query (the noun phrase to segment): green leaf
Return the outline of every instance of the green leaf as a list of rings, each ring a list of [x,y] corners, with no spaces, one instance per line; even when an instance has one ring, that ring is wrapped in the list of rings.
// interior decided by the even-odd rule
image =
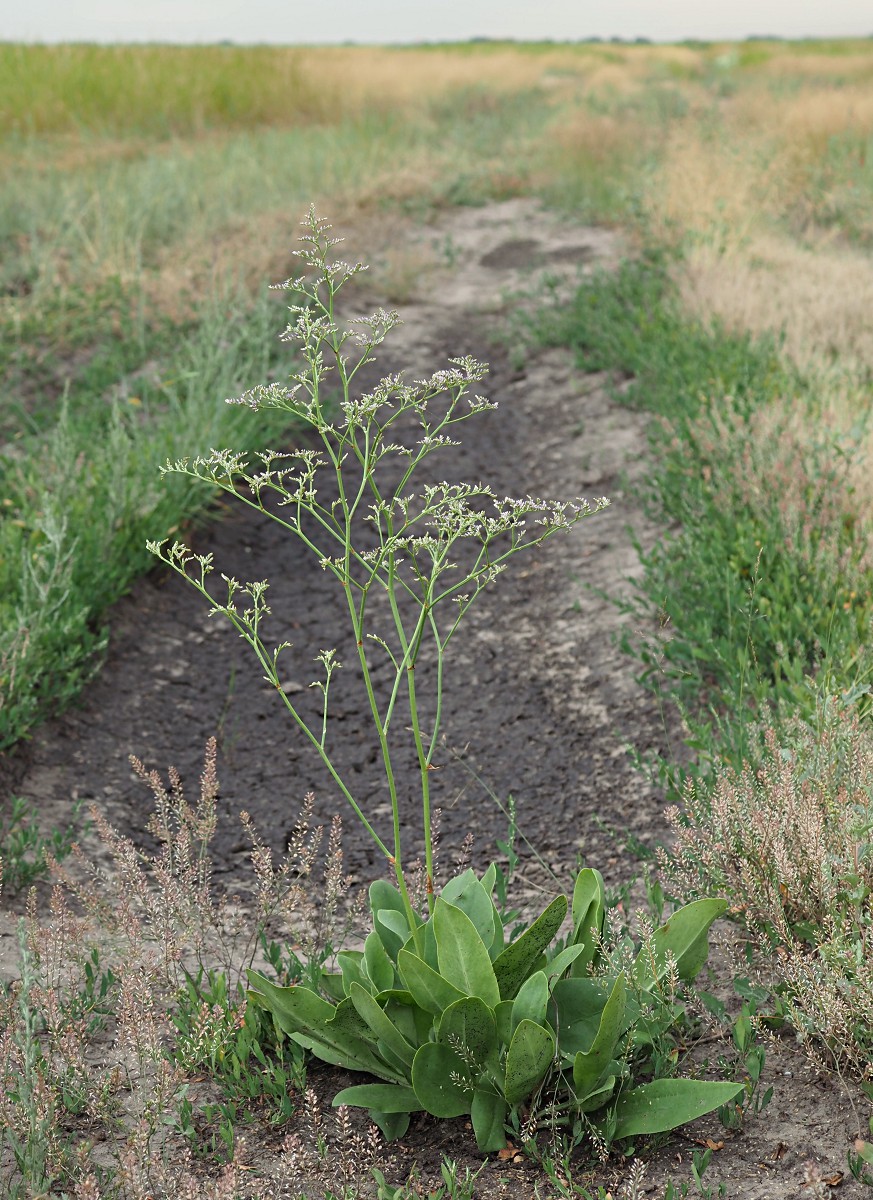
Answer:
[[[280,987],[250,969],[248,973],[251,999],[272,1013],[279,1026],[299,1044],[327,1062],[350,1069],[364,1071],[393,1082],[405,1082],[403,1075],[380,1058],[372,1045],[372,1035],[348,998],[335,1007],[309,989],[298,985],[285,988]]]
[[[545,971],[549,979],[560,977],[573,963],[581,955],[585,953],[585,947],[581,945],[569,945],[548,961]]]
[[[395,972],[394,963],[389,957],[379,936],[374,930],[367,936],[364,947],[364,965],[367,975],[377,992],[387,991],[394,986],[395,978]]]
[[[457,1117],[469,1113],[472,1096],[472,1080],[465,1089],[457,1082],[458,1078],[469,1079],[469,1072],[465,1064],[452,1048],[442,1043],[426,1043],[417,1050],[413,1064],[412,1075],[413,1088],[422,1108],[438,1117],[448,1118]]]
[[[344,998],[346,994],[343,983],[343,978],[341,973],[329,973],[323,971],[320,978],[320,984],[322,989],[329,997],[337,1002]]]
[[[380,1003],[358,984],[352,983],[350,991],[350,998],[356,1010],[376,1038],[390,1048],[397,1057],[406,1067],[411,1068],[416,1048],[409,1043],[386,1013]]]
[[[493,893],[497,877],[497,868],[496,863],[492,862],[488,867],[482,877],[481,884],[490,897]]]
[[[434,970],[438,971],[438,959],[432,920],[428,921],[420,926],[415,934],[410,934],[404,943],[402,949],[414,954],[421,959]]]
[[[370,909],[373,915],[374,928],[391,960],[396,961],[397,954],[411,932],[408,923],[408,916],[401,896],[398,890],[385,880],[376,880],[370,885],[369,892]],[[391,912],[398,914],[402,919],[402,927],[394,919],[384,915]]]
[[[409,928],[406,914],[389,909],[384,909],[374,915],[374,925],[378,928],[380,923],[383,930],[387,930],[392,935],[402,940],[401,944],[405,944],[407,940],[414,939],[414,935]],[[386,953],[390,953],[386,948]]]
[[[410,939],[412,944],[408,944],[405,948],[421,957],[433,970],[438,971],[438,958],[435,934],[432,920],[428,920],[419,931],[421,949],[416,949],[414,938]]]
[[[398,969],[405,985],[417,1005],[428,1013],[439,1015],[450,1005],[463,997],[464,993],[450,983],[410,951],[401,950],[398,955]]]
[[[538,971],[529,977],[520,988],[512,1004],[512,1014],[510,1032],[510,1038],[520,1022],[527,1019],[541,1025],[545,1023],[549,996],[548,980],[544,971]]]
[[[470,1108],[471,1119],[479,1151],[484,1154],[502,1150],[506,1144],[505,1126],[508,1110],[508,1106],[503,1098],[486,1089],[477,1088],[473,1096]]]
[[[342,975],[344,995],[348,995],[352,983],[355,982],[371,992],[375,990],[366,975],[363,966],[364,957],[362,951],[340,951],[336,957]]]
[[[494,1011],[496,1021],[498,1041],[501,1046],[509,1046],[513,1032],[512,1013],[514,1001],[508,1000],[499,1002]]]
[[[408,1081],[410,1077],[411,1067],[405,1056],[397,1055],[390,1045],[380,1038],[375,1042],[377,1053],[396,1073],[395,1077]]]
[[[379,879],[370,884],[368,891],[370,909],[373,914],[379,911],[392,909],[406,916],[406,911],[400,891],[386,880]]]
[[[648,989],[667,972],[668,955],[674,958],[678,966],[680,980],[690,981],[698,974],[708,957],[708,931],[713,921],[728,909],[727,900],[710,898],[696,901],[679,909],[656,931],[639,953],[634,966],[635,979],[639,987]]]
[[[422,1107],[412,1087],[403,1085],[370,1083],[348,1087],[337,1093],[332,1102],[334,1107],[345,1105],[368,1108],[374,1108],[385,1113],[406,1113],[421,1111]]]
[[[617,1044],[622,1032],[625,1008],[626,988],[625,976],[622,972],[616,979],[608,999],[602,1011],[599,1027],[588,1052],[579,1050],[575,1056],[573,1066],[574,1089],[578,1100],[583,1101],[598,1088],[613,1058]]]
[[[612,989],[612,984],[591,978],[567,978],[556,982],[552,990],[552,998],[556,1011],[556,1028],[559,1051],[564,1055],[574,1056],[579,1052],[589,1052],[600,1028],[601,1017]]]
[[[436,901],[432,919],[435,933],[440,972],[443,978],[467,996],[477,996],[493,1009],[501,998],[495,973],[486,947],[469,917],[463,911],[439,897]]]
[[[597,956],[599,948],[599,939],[602,932],[605,909],[605,891],[602,877],[599,872],[591,868],[586,868],[578,873],[575,885],[572,904],[573,944],[582,946],[584,952],[574,961],[572,975],[579,976],[586,974],[587,967]]]
[[[595,1090],[590,1092],[584,1099],[580,1099],[577,1104],[578,1111],[582,1113],[595,1112],[609,1102],[614,1092],[618,1075],[618,1064],[613,1062],[608,1070],[608,1074]]]
[[[506,1060],[504,1091],[508,1102],[514,1105],[526,1099],[546,1075],[555,1055],[555,1040],[551,1031],[532,1021],[524,1019],[517,1027],[509,1047]]]
[[[663,1078],[641,1085],[621,1094],[615,1105],[616,1124],[614,1135],[615,1139],[638,1135],[665,1132],[687,1123],[731,1101],[743,1091],[743,1085],[735,1083]]]
[[[388,1113],[381,1110],[370,1108],[368,1112],[369,1117],[381,1132],[386,1142],[396,1140],[405,1134],[409,1126],[410,1113],[406,1112]]]
[[[409,1043],[415,1046],[429,1039],[433,1024],[433,1016],[419,1007],[408,990],[393,989],[386,993],[380,993],[376,999],[396,1028]]]
[[[442,899],[460,909],[470,918],[485,946],[490,948],[495,936],[494,905],[490,895],[485,889],[472,870],[468,870],[450,880],[440,893]]]
[[[568,907],[566,897],[558,896],[527,930],[505,948],[493,962],[493,971],[497,979],[501,999],[513,999],[524,980],[536,969],[543,951],[552,941],[565,918]]]
[[[483,1067],[490,1062],[497,1064],[498,1048],[496,1023],[493,1011],[478,997],[464,997],[447,1008],[440,1019],[437,1031],[437,1041],[464,1047],[468,1057]]]

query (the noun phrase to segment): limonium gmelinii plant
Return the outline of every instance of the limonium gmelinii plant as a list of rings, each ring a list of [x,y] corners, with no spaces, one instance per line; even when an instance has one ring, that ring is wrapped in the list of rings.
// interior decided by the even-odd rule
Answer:
[[[333,759],[329,737],[332,680],[339,666],[335,648],[320,649],[320,714],[314,719],[281,683],[279,663],[290,644],[268,645],[264,635],[268,584],[225,577],[222,600],[209,591],[214,562],[179,543],[151,543],[151,550],[192,584],[251,646],[267,678],[393,871],[396,886],[377,878],[368,889],[373,925],[362,950],[339,952],[339,972],[323,972],[319,982],[282,988],[250,970],[251,996],[293,1040],[328,1062],[368,1073],[381,1081],[345,1089],[333,1102],[364,1106],[388,1137],[401,1136],[415,1110],[446,1118],[470,1113],[480,1150],[500,1149],[506,1122],[553,1074],[561,1119],[607,1110],[597,1127],[600,1140],[672,1128],[731,1099],[737,1085],[693,1080],[658,1081],[627,1088],[641,1044],[635,1027],[665,980],[692,979],[707,958],[706,930],[727,904],[702,899],[675,914],[633,961],[612,964],[601,955],[605,910],[603,880],[591,867],[578,873],[571,902],[559,895],[522,933],[507,936],[493,898],[497,868],[459,873],[435,894],[430,779],[440,735],[445,658],[452,638],[470,607],[514,555],[574,526],[608,502],[498,498],[487,485],[425,480],[424,461],[454,445],[456,426],[495,407],[475,392],[487,368],[472,358],[452,359],[450,367],[414,383],[390,374],[364,395],[352,394],[356,376],[399,320],[391,311],[343,324],[335,311],[337,293],[363,266],[327,261],[336,239],[310,209],[301,255],[311,275],[280,284],[300,297],[283,337],[299,343],[301,364],[288,385],[256,386],[233,403],[284,410],[313,433],[316,448],[261,452],[254,461],[227,449],[165,467],[215,485],[280,523],[312,552],[344,596],[390,797],[391,835],[383,836]],[[416,912],[406,871],[400,798],[408,783],[398,766],[397,728],[410,731],[418,766],[425,857],[427,913]],[[420,697],[415,667],[428,646],[435,663],[432,694]],[[388,665],[388,685],[374,686],[371,653]],[[555,939],[569,912],[573,930],[565,946]]]
[[[450,640],[472,604],[518,552],[536,546],[603,508],[608,500],[558,502],[529,497],[499,499],[487,485],[428,481],[415,490],[423,463],[435,453],[459,444],[451,437],[457,425],[497,406],[474,392],[488,368],[471,357],[452,359],[450,367],[408,384],[401,374],[384,377],[369,394],[353,395],[354,378],[399,321],[397,313],[383,311],[340,325],[335,300],[343,284],[367,268],[327,259],[338,241],[310,208],[300,256],[311,274],[276,285],[302,298],[289,308],[293,318],[281,338],[299,344],[303,365],[291,376],[290,385],[259,386],[228,402],[281,410],[316,433],[317,449],[260,452],[253,461],[232,450],[213,450],[206,456],[166,464],[163,473],[179,473],[213,484],[278,522],[305,543],[344,594],[390,796],[392,827],[390,842],[379,833],[331,757],[327,736],[331,679],[339,666],[335,649],[323,649],[318,656],[324,675],[314,684],[323,692],[322,719],[313,728],[280,683],[279,659],[291,643],[271,647],[264,638],[268,581],[244,582],[222,575],[227,595],[219,601],[208,591],[214,556],[196,554],[180,542],[149,543],[149,549],[190,582],[211,603],[211,612],[223,614],[251,647],[296,724],[321,757],[341,793],[392,867],[406,908],[412,909],[404,869],[403,837],[396,770],[389,733],[398,705],[404,704],[418,760],[428,896],[432,896],[434,856],[430,778],[441,726],[444,660]],[[436,690],[429,729],[422,722],[414,668],[428,639],[436,655]],[[377,590],[387,595],[393,629],[390,640],[368,629],[368,609]],[[368,650],[375,641],[390,661],[393,679],[384,700],[377,695]],[[398,440],[397,428],[411,417],[419,435],[410,445]],[[331,383],[339,392],[339,403],[328,396]],[[399,467],[385,470],[392,458]]]

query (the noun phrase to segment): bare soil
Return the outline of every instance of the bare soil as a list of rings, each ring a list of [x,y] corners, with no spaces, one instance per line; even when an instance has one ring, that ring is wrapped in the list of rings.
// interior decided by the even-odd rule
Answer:
[[[658,536],[640,502],[648,462],[645,415],[622,407],[603,377],[581,375],[566,352],[527,354],[521,366],[504,339],[510,292],[545,270],[568,279],[621,256],[623,243],[612,231],[573,225],[525,200],[447,213],[436,225],[405,234],[410,255],[443,263],[424,277],[428,288],[399,306],[405,323],[386,343],[369,379],[405,368],[413,378],[445,365],[448,357],[469,353],[492,363],[487,393],[500,408],[462,427],[463,446],[445,459],[450,478],[489,482],[499,495],[610,496],[611,507],[518,560],[472,610],[452,647],[445,708],[446,745],[434,781],[442,816],[442,862],[447,866],[472,832],[474,863],[485,865],[508,827],[492,796],[515,799],[520,831],[554,871],[568,880],[578,862],[599,867],[611,887],[624,883],[640,871],[627,838],[652,846],[666,836],[662,795],[632,764],[626,748],[669,754],[680,739],[615,643],[624,620],[613,602],[640,571],[632,534],[645,546]],[[216,867],[231,887],[248,850],[232,816],[247,808],[267,843],[281,851],[304,792],[316,792],[318,817],[328,823],[340,801],[314,754],[303,744],[242,644],[183,583],[160,568],[141,580],[112,613],[109,658],[77,708],[39,729],[30,742],[0,760],[0,787],[34,801],[48,822],[63,823],[74,799],[95,800],[120,830],[139,838],[152,798],[131,772],[127,756],[133,752],[151,768],[175,764],[194,790],[207,737],[218,734],[223,805],[229,815],[215,843]],[[727,1195],[755,1199],[828,1195],[832,1188],[814,1178],[837,1179],[859,1126],[852,1095],[836,1078],[817,1074],[786,1041],[769,1049],[765,1079],[776,1087],[772,1104],[737,1136],[725,1136],[714,1116],[674,1136],[654,1155],[643,1191],[661,1194],[665,1177],[686,1178],[695,1137],[723,1141],[704,1183],[726,1182]],[[274,523],[228,508],[221,520],[189,535],[196,550],[213,550],[218,570],[246,579],[271,578],[275,641],[291,638],[287,688],[303,696],[319,649],[336,646],[340,660],[353,660],[333,579]],[[335,745],[340,767],[351,772],[364,806],[387,836],[388,806],[362,697],[349,671],[337,676]],[[463,1123],[422,1120],[395,1150],[398,1177],[417,1160],[426,1179],[436,1173],[443,1152],[479,1166],[472,1135]],[[488,1164],[477,1195],[532,1196],[540,1175],[525,1161]],[[363,886],[384,869],[364,831],[347,820],[343,845],[349,870]],[[550,886],[546,873],[522,844],[515,893],[523,903]],[[14,974],[15,900],[0,915],[0,972]],[[619,1162],[603,1168],[598,1179],[616,1189],[627,1168]],[[313,1067],[312,1078],[329,1098],[335,1076]],[[850,1197],[864,1193],[847,1175],[838,1193]]]

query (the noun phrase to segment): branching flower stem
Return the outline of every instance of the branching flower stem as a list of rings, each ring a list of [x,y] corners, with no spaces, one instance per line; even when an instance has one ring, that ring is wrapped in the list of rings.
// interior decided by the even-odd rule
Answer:
[[[343,589],[389,794],[392,817],[391,843],[383,840],[336,767],[330,748],[329,695],[332,676],[339,667],[334,650],[320,650],[323,678],[312,683],[323,692],[319,720],[312,728],[280,682],[278,659],[289,643],[270,648],[260,633],[263,618],[269,614],[265,581],[243,583],[224,575],[228,598],[219,603],[208,588],[213,556],[196,554],[181,543],[149,543],[150,549],[210,601],[210,614],[222,613],[253,650],[269,683],[278,690],[292,719],[314,747],[338,788],[380,851],[392,866],[411,930],[418,927],[404,872],[401,805],[391,732],[397,704],[404,695],[418,764],[428,901],[432,906],[434,861],[430,779],[441,726],[445,653],[464,614],[515,553],[535,546],[607,505],[605,498],[559,503],[531,497],[499,500],[487,485],[426,483],[416,492],[410,489],[419,467],[434,451],[459,444],[451,436],[454,425],[497,406],[470,391],[486,375],[486,367],[471,357],[451,359],[449,368],[408,384],[402,375],[385,376],[371,393],[353,397],[352,381],[399,320],[396,313],[381,310],[342,329],[336,319],[335,298],[343,283],[366,268],[327,260],[338,239],[329,236],[329,226],[310,211],[299,252],[312,275],[280,284],[303,299],[289,307],[293,319],[281,337],[300,343],[302,366],[285,385],[258,386],[229,402],[283,410],[318,434],[318,450],[262,451],[253,463],[233,450],[212,450],[207,456],[167,463],[163,471],[183,474],[220,488],[297,536]],[[426,732],[415,669],[426,641],[433,645],[436,670],[430,730]],[[386,700],[379,702],[367,653],[368,641],[381,648],[394,672]],[[370,629],[369,598],[380,591],[386,598],[393,630],[387,640]],[[324,383],[335,372],[339,393],[338,411],[328,409]],[[397,484],[386,483],[382,460],[393,460]],[[319,488],[323,473],[330,477],[330,497],[322,500]],[[422,435],[410,446],[407,425],[416,422]],[[445,620],[447,602],[456,608]]]

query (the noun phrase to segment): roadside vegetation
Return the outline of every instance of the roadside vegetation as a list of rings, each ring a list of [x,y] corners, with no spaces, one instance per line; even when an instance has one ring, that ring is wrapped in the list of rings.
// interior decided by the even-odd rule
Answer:
[[[370,239],[399,216],[411,220],[435,207],[534,192],[587,220],[621,220],[651,244],[681,246],[680,299],[703,322],[785,339],[782,356],[806,367],[827,417],[845,435],[855,430],[873,357],[873,339],[862,315],[873,305],[873,270],[868,259],[872,53],[865,42],[671,47],[508,45],[382,49],[0,47],[3,187],[0,197],[0,357],[5,392],[0,421],[4,465],[0,505],[0,750],[83,686],[104,642],[102,613],[143,567],[139,517],[172,528],[204,500],[155,488],[152,466],[182,447],[174,439],[186,421],[217,441],[234,440],[209,404],[271,368],[264,284],[285,274],[297,214],[313,200]],[[374,256],[374,280],[396,294],[424,264],[401,262],[387,249]],[[114,439],[122,451],[123,475],[85,461]]]
[[[507,1133],[565,1196],[573,1150],[599,1156],[670,1125],[637,1120],[635,1105],[676,1110],[683,1055],[704,1027],[693,979],[705,961],[706,929],[726,904],[749,940],[741,1017],[720,1016],[737,1052],[707,1083],[728,1129],[768,1102],[756,1092],[765,1054],[755,1029],[788,1028],[816,1062],[851,1077],[872,1098],[873,754],[868,708],[873,580],[869,417],[873,375],[873,42],[657,46],[591,44],[312,50],[0,47],[0,366],[0,754],[78,694],[101,664],[107,609],[148,565],[147,536],[176,570],[187,571],[183,531],[230,479],[210,447],[255,451],[304,422],[340,439],[326,416],[259,392],[260,415],[215,401],[289,374],[275,338],[279,310],[262,285],[289,274],[298,218],[311,201],[377,247],[371,289],[391,300],[441,256],[408,263],[393,251],[384,230],[444,206],[532,193],[586,221],[612,221],[626,229],[635,252],[617,271],[587,276],[571,300],[542,288],[531,340],[573,349],[582,370],[606,372],[622,402],[651,412],[652,472],[646,498],[665,535],[644,557],[628,649],[666,706],[679,705],[688,737],[675,762],[651,762],[671,796],[672,847],[661,854],[649,929],[630,928],[589,869],[570,888],[571,932],[552,920],[518,923],[502,874],[458,875],[435,901],[428,876],[413,900],[401,864],[401,834],[385,851],[397,889],[382,881],[357,919],[365,951],[346,951],[339,829],[332,830],[324,906],[313,910],[305,888],[319,854],[305,815],[288,857],[276,866],[250,827],[256,921],[244,930],[213,895],[208,856],[216,783],[209,756],[197,807],[154,777],[156,857],[146,858],[100,826],[115,874],[78,895],[100,935],[95,942],[56,889],[50,931],[33,916],[22,934],[22,981],[2,998],[0,1040],[6,1175],[15,1196],[179,1194],[178,1147],[186,1146],[186,1196],[254,1195],[245,1134],[302,1112],[303,1140],[285,1139],[277,1195],[319,1194],[406,1197],[391,1186],[391,1145],[354,1129],[343,1107],[333,1128],[306,1087],[306,1053],[370,1071],[384,1082],[346,1090],[389,1139],[403,1134],[411,1112],[469,1116],[481,1150],[496,1151]],[[25,805],[14,803],[0,824],[7,889],[70,849],[65,830],[42,839]],[[407,668],[427,624],[434,579],[421,572],[424,624],[399,633],[393,660],[419,754],[426,829],[428,757]],[[474,1196],[476,1179],[447,1159],[436,1196]],[[396,508],[386,507],[381,570],[395,588]],[[857,1179],[873,1180],[873,1145],[859,1138],[848,1162]],[[257,629],[258,596],[249,595],[248,641],[269,669]],[[688,939],[665,934],[664,896]],[[351,576],[373,563],[364,556],[334,566]],[[240,982],[251,965],[255,1002],[245,1005]],[[101,1075],[95,1038],[119,1066]],[[301,380],[316,378],[303,336]],[[449,951],[463,943],[476,978]],[[693,1160],[699,1194],[709,1157]],[[129,907],[113,913],[110,895],[129,895]],[[326,723],[331,663],[323,662]],[[186,464],[158,479],[166,460]]]

